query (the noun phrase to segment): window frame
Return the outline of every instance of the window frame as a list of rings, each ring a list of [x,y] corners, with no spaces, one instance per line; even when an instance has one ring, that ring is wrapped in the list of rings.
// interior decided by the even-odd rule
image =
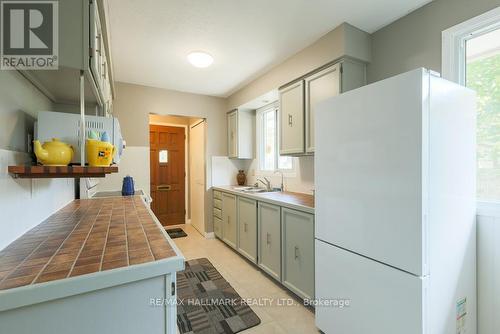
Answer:
[[[279,102],[275,101],[276,102],[271,103],[256,110],[256,151],[257,161],[256,176],[271,176],[276,174],[276,172],[282,172],[284,177],[296,177],[296,162],[294,157],[291,157],[292,161],[292,169],[279,169],[279,156],[280,158],[279,149]],[[263,151],[263,120],[263,114],[270,111],[272,109],[275,114],[276,129],[275,134],[275,154],[274,159],[276,168],[273,170],[266,170],[262,169]]]
[[[442,77],[446,79],[464,86],[466,85],[466,41],[500,28],[500,7],[498,7],[447,29],[442,32]],[[494,214],[495,217],[500,217],[500,201],[487,201],[477,199],[477,215],[490,215]]]

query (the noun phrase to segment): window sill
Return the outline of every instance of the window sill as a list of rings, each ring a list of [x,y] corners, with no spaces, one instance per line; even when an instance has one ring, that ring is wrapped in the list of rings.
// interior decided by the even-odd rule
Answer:
[[[478,201],[477,204],[477,215],[480,216],[496,217],[500,218],[500,202],[482,201]]]

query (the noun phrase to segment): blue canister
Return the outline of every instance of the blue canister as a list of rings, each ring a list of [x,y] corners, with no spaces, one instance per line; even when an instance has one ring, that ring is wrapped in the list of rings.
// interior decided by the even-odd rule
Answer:
[[[132,177],[127,175],[128,176],[124,177],[122,187],[122,195],[125,196],[129,196],[134,195],[135,191],[134,190],[134,181]]]

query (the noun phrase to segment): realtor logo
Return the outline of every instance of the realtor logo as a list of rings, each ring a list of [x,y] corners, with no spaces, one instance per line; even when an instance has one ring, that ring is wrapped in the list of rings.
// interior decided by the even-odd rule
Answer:
[[[51,70],[58,69],[58,1],[48,1],[0,0],[1,7],[0,65],[0,69],[9,70],[19,69],[24,70],[32,70],[36,69]]]

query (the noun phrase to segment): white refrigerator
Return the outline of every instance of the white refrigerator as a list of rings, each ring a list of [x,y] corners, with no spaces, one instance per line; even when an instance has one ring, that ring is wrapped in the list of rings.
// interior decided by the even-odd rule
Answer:
[[[316,147],[315,158],[316,208],[315,243],[316,326],[326,334],[476,334],[476,328],[475,132],[475,92],[442,79],[423,69],[417,69],[340,95],[322,102],[316,107],[315,136]]]

